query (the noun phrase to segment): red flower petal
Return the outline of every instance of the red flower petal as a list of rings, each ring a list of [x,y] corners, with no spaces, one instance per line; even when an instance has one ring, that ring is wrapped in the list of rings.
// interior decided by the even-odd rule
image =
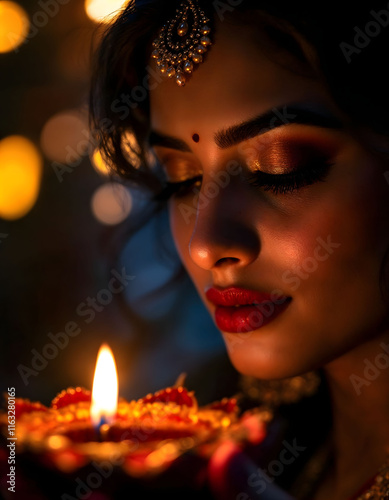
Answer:
[[[239,409],[238,408],[238,407],[236,398],[224,398],[220,401],[214,402],[207,406],[209,408],[213,410],[221,410],[227,413],[232,413]]]
[[[145,397],[139,400],[144,403],[149,403],[160,402],[165,403],[172,402],[178,405],[184,405],[190,407],[196,406],[197,402],[194,396],[194,392],[189,392],[186,388],[182,387],[173,387],[159,390],[153,394],[150,394]]]
[[[17,420],[23,413],[29,413],[35,411],[47,411],[48,409],[47,407],[43,405],[39,402],[32,402],[28,399],[16,398],[15,401],[15,416]]]
[[[51,404],[51,408],[58,409],[66,406],[84,401],[89,403],[91,400],[91,391],[80,387],[74,388],[69,388],[61,392],[52,400]]]

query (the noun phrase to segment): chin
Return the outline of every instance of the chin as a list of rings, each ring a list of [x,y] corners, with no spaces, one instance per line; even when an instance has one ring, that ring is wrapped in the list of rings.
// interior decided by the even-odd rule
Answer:
[[[231,339],[231,334],[223,334],[223,336],[231,363],[238,372],[244,375],[266,380],[274,380],[288,378],[303,374],[315,369],[317,366],[307,360],[302,360],[299,355],[295,360],[292,353],[284,354],[267,352],[263,347],[247,340],[240,343],[234,338]]]

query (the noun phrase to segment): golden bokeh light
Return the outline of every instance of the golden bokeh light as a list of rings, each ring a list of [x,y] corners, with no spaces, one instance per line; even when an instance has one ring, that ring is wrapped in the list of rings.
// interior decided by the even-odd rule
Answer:
[[[15,2],[11,1],[4,1],[0,0],[0,53],[5,53],[14,50],[22,44],[28,35],[29,29],[29,19],[25,10]]]
[[[128,0],[85,0],[85,9],[87,14],[89,18],[96,22],[110,22],[118,13],[118,11],[128,3]]]
[[[96,149],[91,157],[91,161],[92,165],[96,171],[104,176],[108,176],[110,175],[110,171],[109,167],[102,157],[100,152],[97,148],[97,151]]]
[[[140,151],[140,149],[134,134],[128,131],[124,135],[122,145],[122,150],[124,155],[129,163],[135,168],[140,168],[141,164],[140,159],[138,155]]]
[[[115,225],[124,221],[130,213],[132,208],[132,197],[128,189],[118,182],[109,182],[99,187],[93,195],[91,205],[92,211],[96,219],[103,224],[108,225]]]
[[[83,157],[88,156],[91,148],[91,142],[88,124],[86,117],[78,110],[70,110],[57,113],[48,120],[41,131],[40,143],[42,150],[48,159],[69,164],[73,164]]]
[[[8,220],[12,220],[20,218],[27,214],[34,205],[38,197],[42,172],[42,159],[40,153],[32,142],[28,139],[22,136],[15,135],[6,137],[0,141],[0,217]]]
[[[141,167],[140,148],[133,133],[127,131],[123,136],[123,140],[121,145],[123,154],[125,158],[133,168],[139,169]],[[103,158],[99,149],[96,149],[90,157],[91,164],[98,173],[106,177],[112,175],[116,176],[115,170],[111,168]],[[146,161],[149,167],[152,168],[156,166],[156,158],[151,150],[146,152]]]

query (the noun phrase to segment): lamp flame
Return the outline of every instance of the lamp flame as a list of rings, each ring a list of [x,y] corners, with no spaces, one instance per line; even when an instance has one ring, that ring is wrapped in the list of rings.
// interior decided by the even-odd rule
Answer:
[[[115,417],[117,409],[118,399],[118,379],[115,361],[111,350],[107,344],[102,344],[98,353],[93,383],[92,394],[91,408],[90,412],[92,425],[97,428],[104,424],[111,424]]]

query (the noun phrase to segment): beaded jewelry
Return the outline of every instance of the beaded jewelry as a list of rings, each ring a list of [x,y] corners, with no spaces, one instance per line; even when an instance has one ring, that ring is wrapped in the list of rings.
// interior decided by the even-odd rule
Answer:
[[[153,42],[153,50],[151,55],[155,60],[160,73],[170,78],[175,78],[176,83],[180,86],[186,85],[187,78],[203,60],[205,54],[212,43],[209,36],[211,29],[209,26],[210,21],[195,0],[184,0],[176,11],[175,17],[162,26],[157,37]]]

